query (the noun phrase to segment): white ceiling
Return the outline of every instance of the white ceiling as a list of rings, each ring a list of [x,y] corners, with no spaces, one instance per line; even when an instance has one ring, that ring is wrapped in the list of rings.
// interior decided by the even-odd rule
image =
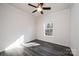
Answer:
[[[44,9],[44,14],[49,14],[47,13],[55,12],[65,9],[70,8],[71,4],[67,3],[45,3],[44,6],[52,7],[50,8],[52,9],[47,11],[45,10]],[[37,16],[42,15],[40,13],[36,12],[37,13],[32,13],[33,10],[35,10],[35,8],[30,6],[26,3],[10,3],[10,5],[15,6],[15,7],[20,9],[27,13],[28,13],[32,15],[36,16],[39,15]],[[32,3],[30,4],[37,5],[36,3]]]

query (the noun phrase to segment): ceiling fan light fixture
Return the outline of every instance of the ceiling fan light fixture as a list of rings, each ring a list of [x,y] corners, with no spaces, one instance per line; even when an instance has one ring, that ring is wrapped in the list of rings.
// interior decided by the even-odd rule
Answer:
[[[43,11],[42,7],[39,6],[37,9],[38,12]]]

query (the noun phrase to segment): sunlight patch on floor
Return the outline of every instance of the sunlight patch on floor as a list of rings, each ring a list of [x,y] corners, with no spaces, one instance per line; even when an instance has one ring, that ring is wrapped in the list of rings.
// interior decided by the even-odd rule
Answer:
[[[24,41],[24,35],[21,35],[23,36],[19,36],[21,37],[19,38],[12,44],[5,49],[5,50],[9,50],[15,48],[21,47],[21,45]]]

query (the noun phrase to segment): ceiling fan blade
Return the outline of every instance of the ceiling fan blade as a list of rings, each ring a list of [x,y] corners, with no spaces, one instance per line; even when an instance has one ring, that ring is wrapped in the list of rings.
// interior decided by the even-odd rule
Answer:
[[[38,10],[35,10],[31,13],[34,13]]]
[[[40,11],[41,14],[44,14],[43,11]]]
[[[43,7],[44,10],[50,10],[52,8],[50,7]]]
[[[40,4],[42,7],[44,3],[40,3]]]
[[[37,7],[31,4],[27,4],[30,6],[37,8]]]

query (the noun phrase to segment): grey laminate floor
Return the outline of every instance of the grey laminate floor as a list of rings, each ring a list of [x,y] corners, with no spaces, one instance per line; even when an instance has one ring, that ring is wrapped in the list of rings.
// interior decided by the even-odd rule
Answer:
[[[51,43],[39,40],[34,40],[30,42],[35,42],[41,44],[37,46],[28,47],[22,46],[17,48],[17,47],[13,49],[6,51],[2,51],[0,54],[2,56],[72,56],[73,55],[70,48],[68,47],[63,46]]]

